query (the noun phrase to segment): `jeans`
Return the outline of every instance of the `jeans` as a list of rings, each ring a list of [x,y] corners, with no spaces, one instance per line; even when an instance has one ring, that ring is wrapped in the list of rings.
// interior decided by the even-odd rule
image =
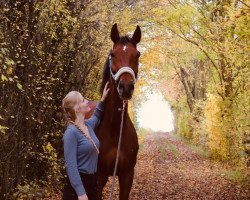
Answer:
[[[90,174],[80,173],[80,176],[84,186],[88,200],[99,200],[98,196],[99,192],[98,194],[97,176],[97,173],[93,174]],[[72,187],[68,177],[65,183],[63,191],[63,195],[62,200],[78,200],[78,197],[73,187]]]

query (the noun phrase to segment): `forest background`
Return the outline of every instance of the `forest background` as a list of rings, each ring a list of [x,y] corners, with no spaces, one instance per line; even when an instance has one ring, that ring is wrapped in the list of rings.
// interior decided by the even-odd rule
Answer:
[[[87,99],[98,100],[100,96],[98,89],[102,75],[102,67],[111,47],[110,28],[114,23],[118,23],[119,30],[123,35],[134,31],[136,25],[140,25],[142,32],[142,40],[138,47],[141,53],[139,76],[134,97],[130,104],[130,115],[138,128],[137,114],[139,106],[146,98],[143,91],[158,89],[170,104],[175,118],[175,133],[183,137],[192,143],[205,149],[211,159],[229,163],[244,171],[249,164],[250,147],[249,115],[250,111],[249,76],[250,2],[241,0],[184,0],[180,1],[172,0],[113,0],[4,0],[0,0],[0,7],[0,109],[0,199],[12,199],[18,196],[27,196],[31,198],[37,193],[37,189],[46,185],[46,195],[48,196],[54,191],[60,189],[63,173],[62,148],[61,139],[65,126],[61,106],[62,98],[71,90],[79,90]]]

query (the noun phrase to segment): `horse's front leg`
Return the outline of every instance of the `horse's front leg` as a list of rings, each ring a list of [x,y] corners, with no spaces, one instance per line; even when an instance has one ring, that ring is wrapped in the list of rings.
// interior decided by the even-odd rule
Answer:
[[[134,169],[129,170],[131,171],[127,171],[122,173],[118,175],[119,183],[120,192],[119,197],[120,200],[128,200],[129,198],[129,196],[132,186],[134,174]]]

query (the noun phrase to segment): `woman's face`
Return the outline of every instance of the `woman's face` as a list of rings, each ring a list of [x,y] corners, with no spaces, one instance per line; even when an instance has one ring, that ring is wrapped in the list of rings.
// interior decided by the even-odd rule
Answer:
[[[91,110],[90,109],[90,108],[88,104],[89,101],[83,98],[82,94],[79,98],[80,102],[79,100],[78,108],[77,112],[78,110],[78,112],[83,114],[84,115]]]

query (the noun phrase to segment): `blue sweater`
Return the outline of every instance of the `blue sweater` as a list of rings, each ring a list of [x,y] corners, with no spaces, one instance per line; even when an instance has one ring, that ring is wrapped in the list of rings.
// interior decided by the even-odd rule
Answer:
[[[80,196],[87,193],[86,192],[82,183],[81,178],[79,172],[87,173],[88,174],[92,174],[96,172],[97,168],[98,154],[94,146],[89,139],[87,139],[79,129],[72,124],[69,124],[63,136],[64,152],[65,165],[70,182],[79,197]],[[93,140],[99,149],[100,144],[98,139],[95,134],[93,129],[100,123],[101,116],[104,109],[104,103],[100,102],[97,106],[91,118],[84,121],[88,129],[90,135]]]

